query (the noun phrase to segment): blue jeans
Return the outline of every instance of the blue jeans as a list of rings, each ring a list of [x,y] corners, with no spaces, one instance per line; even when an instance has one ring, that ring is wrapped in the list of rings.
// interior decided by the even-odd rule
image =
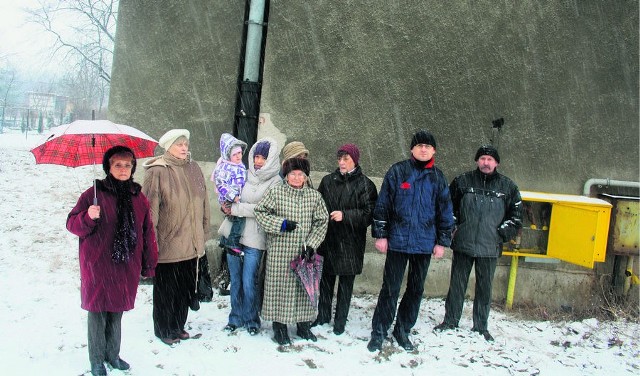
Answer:
[[[386,258],[382,286],[372,320],[372,338],[385,338],[396,314],[396,307],[406,266],[409,264],[407,279],[407,285],[398,309],[394,331],[409,334],[411,329],[416,323],[424,290],[424,286],[431,258],[431,254],[409,254],[388,250]]]
[[[241,257],[227,253],[227,259],[230,275],[231,282],[230,289],[231,311],[229,315],[228,323],[237,327],[260,328],[260,319],[258,313],[259,298],[260,294],[257,287],[258,271],[263,251],[258,249],[241,246],[245,256]]]

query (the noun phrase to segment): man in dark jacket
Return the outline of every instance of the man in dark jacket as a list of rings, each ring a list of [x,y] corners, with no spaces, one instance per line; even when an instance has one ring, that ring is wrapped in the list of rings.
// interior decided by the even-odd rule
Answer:
[[[331,319],[332,300],[337,275],[339,277],[336,308],[334,322],[334,334],[339,335],[344,332],[352,296],[355,276],[362,273],[367,230],[372,220],[374,207],[378,196],[375,184],[363,174],[359,161],[360,152],[356,144],[345,144],[337,150],[338,169],[323,178],[318,189],[322,195],[330,215],[327,234],[318,251],[324,258],[324,263],[320,289],[320,295],[317,319],[313,322],[313,326],[329,323]]]
[[[496,171],[501,159],[496,148],[490,145],[483,145],[478,150],[475,157],[477,169],[463,174],[453,180],[450,189],[457,226],[452,246],[453,252],[450,286],[446,300],[444,321],[435,327],[435,331],[451,330],[457,327],[462,313],[464,298],[471,270],[475,263],[475,295],[473,305],[473,330],[481,334],[488,341],[494,341],[488,330],[487,325],[491,302],[492,282],[498,258],[501,254],[503,243],[514,237],[522,226],[522,205],[520,193],[515,183],[505,176]]]
[[[419,131],[411,139],[411,159],[393,164],[385,176],[374,212],[374,222],[372,228],[372,236],[377,239],[375,245],[379,251],[386,254],[383,282],[372,321],[372,335],[367,347],[371,352],[379,351],[396,314],[396,307],[401,285],[406,267],[409,262],[407,286],[398,309],[393,335],[399,345],[409,352],[414,348],[408,336],[417,319],[424,290],[424,285],[432,253],[435,258],[443,257],[444,248],[450,246],[451,234],[454,224],[451,201],[446,179],[442,171],[434,166],[436,147],[435,137],[425,131]]]

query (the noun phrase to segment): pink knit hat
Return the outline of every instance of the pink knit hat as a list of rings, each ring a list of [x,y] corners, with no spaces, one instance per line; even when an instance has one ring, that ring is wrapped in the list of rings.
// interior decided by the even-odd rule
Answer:
[[[337,152],[338,156],[340,156],[344,153],[348,154],[352,159],[357,166],[359,163],[360,152],[358,147],[354,144],[349,143],[344,145],[339,148]]]

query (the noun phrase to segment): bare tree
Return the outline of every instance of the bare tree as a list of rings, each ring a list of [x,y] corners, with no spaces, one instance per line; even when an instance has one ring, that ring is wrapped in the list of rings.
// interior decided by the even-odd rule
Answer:
[[[1,72],[2,80],[2,90],[4,91],[2,101],[2,115],[0,119],[0,133],[2,133],[5,120],[5,114],[8,103],[9,95],[14,85],[15,75],[15,71],[11,70]],[[6,83],[5,80],[5,73],[6,75]]]
[[[52,54],[63,53],[67,70],[58,88],[69,98],[70,120],[87,117],[96,108],[99,116],[103,115],[109,94],[117,14],[118,0],[39,0],[40,7],[26,11],[30,14],[30,20],[42,26],[44,30],[54,36],[55,44],[52,48]]]
[[[97,110],[97,118],[103,118],[106,114],[106,99],[108,95],[109,86],[107,82],[97,77],[97,72],[87,61],[80,61],[73,71],[69,71],[63,78],[60,83],[59,87],[62,92],[69,97],[69,109],[73,112],[69,114],[70,120],[81,119],[89,119],[93,110]]]
[[[115,38],[118,0],[40,0],[40,8],[27,10],[30,15],[31,21],[40,25],[55,37],[56,41],[54,48],[54,53],[61,51],[75,56],[77,61],[83,65],[87,63],[97,71],[100,78],[108,83],[110,82],[111,66],[113,58],[113,49]],[[62,30],[56,21],[56,19],[73,17],[73,25],[70,30]]]

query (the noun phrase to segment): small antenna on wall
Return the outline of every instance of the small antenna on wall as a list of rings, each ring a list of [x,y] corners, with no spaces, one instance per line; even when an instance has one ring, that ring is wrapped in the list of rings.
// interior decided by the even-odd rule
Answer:
[[[500,118],[493,120],[492,121],[492,133],[491,144],[497,149],[499,149],[499,143],[500,133],[502,128],[504,124],[504,119],[505,118],[501,117]]]

